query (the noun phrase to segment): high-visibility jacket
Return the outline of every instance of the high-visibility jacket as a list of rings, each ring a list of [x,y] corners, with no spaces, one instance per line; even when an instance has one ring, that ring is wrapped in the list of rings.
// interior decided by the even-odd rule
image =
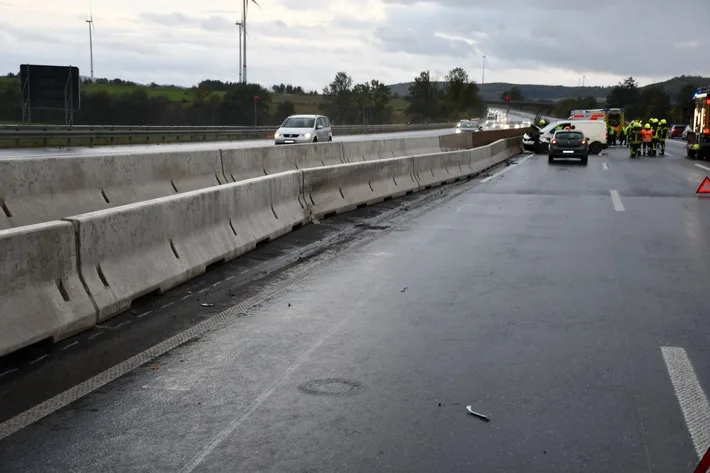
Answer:
[[[632,144],[640,144],[641,142],[641,128],[637,126],[631,126],[629,132],[629,143]]]
[[[667,139],[669,132],[669,127],[666,125],[660,125],[658,131],[658,139],[663,140]]]
[[[614,127],[615,133],[616,135],[620,135],[621,131],[621,127],[617,125],[617,126]]]
[[[608,128],[608,134],[611,136],[615,135],[615,131],[614,127],[610,126]]]
[[[653,137],[653,130],[651,129],[643,129],[641,132],[642,142],[651,142]]]

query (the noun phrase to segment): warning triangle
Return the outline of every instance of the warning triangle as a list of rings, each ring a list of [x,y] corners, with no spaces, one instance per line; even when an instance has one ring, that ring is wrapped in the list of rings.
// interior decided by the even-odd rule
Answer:
[[[698,188],[696,192],[696,194],[710,194],[710,178],[706,177],[704,179]]]

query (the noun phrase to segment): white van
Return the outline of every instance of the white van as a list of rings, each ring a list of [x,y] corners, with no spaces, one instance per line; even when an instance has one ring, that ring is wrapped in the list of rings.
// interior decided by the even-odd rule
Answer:
[[[589,139],[589,153],[597,155],[604,149],[608,147],[606,126],[604,120],[564,120],[550,123],[538,131],[529,134],[525,134],[523,138],[523,145],[525,149],[533,151],[537,153],[547,153],[548,145],[557,129],[563,130],[568,126],[574,126],[576,131],[581,131],[585,137]]]

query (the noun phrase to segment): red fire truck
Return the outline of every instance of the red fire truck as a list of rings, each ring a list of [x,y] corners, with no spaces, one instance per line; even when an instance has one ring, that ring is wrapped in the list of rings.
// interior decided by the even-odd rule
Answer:
[[[687,156],[692,159],[710,159],[710,85],[697,90],[693,97],[695,101],[695,109],[690,132],[688,133],[687,150]]]

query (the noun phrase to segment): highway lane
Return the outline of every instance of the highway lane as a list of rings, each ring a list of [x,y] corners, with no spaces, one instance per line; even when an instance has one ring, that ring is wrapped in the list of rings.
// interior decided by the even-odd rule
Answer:
[[[57,148],[22,148],[0,149],[0,159],[8,158],[47,157],[97,156],[102,155],[117,155],[129,153],[156,153],[207,150],[243,148],[274,146],[274,139],[264,139],[260,140],[222,141],[191,143],[181,143],[138,145]],[[334,141],[354,141],[425,136],[438,136],[455,132],[454,128],[448,129],[425,130],[410,132],[403,132],[351,135],[334,136]],[[522,120],[527,119],[520,115],[511,113],[509,120]]]
[[[710,414],[686,393],[710,388],[709,329],[707,323],[710,246],[710,201],[693,195],[707,171],[679,156],[630,160],[626,149],[610,149],[584,166],[563,161],[549,166],[545,156],[522,157],[475,180],[430,191],[430,198],[407,203],[407,211],[384,215],[320,256],[296,266],[278,278],[279,290],[252,307],[241,305],[219,324],[187,343],[121,377],[0,442],[0,471],[532,471],[617,471],[692,472],[697,460],[695,444],[710,443]],[[221,310],[239,302],[242,289],[222,295]],[[371,208],[337,218],[361,223]],[[488,424],[467,414],[467,404],[492,419]],[[170,315],[200,314],[201,308],[185,305]],[[79,372],[88,361],[73,353],[72,369]]]

